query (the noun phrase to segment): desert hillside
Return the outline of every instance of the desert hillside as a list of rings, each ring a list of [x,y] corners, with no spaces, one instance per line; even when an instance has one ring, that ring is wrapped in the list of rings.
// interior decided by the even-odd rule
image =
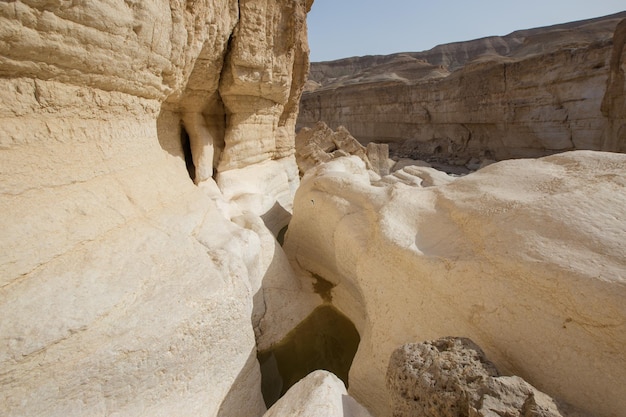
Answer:
[[[385,56],[367,56],[312,64],[307,90],[302,98],[298,127],[311,127],[320,120],[332,127],[345,126],[361,143],[376,142],[389,143],[393,155],[418,159],[436,159],[464,165],[470,158],[505,159],[520,157],[537,157],[567,150],[580,149],[626,151],[624,123],[623,59],[623,28],[616,33],[616,26],[626,15],[625,11],[616,15],[541,28],[517,31],[505,36],[498,36],[437,46],[429,51],[404,53]]]

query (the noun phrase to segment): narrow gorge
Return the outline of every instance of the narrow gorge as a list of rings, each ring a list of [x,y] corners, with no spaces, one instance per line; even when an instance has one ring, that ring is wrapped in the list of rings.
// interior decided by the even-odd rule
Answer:
[[[517,61],[512,56],[494,63],[485,56],[457,71],[454,62],[424,70],[432,74],[416,83],[376,76],[373,84],[343,80],[341,86],[321,86],[320,75],[336,71],[313,65],[310,82],[306,17],[314,0],[118,0],[70,1],[14,0],[0,2],[0,349],[0,416],[328,416],[379,417],[412,415],[621,417],[626,409],[626,256],[626,157],[625,152],[626,22],[621,15],[588,23],[584,45]],[[419,159],[436,153],[445,162],[490,157],[501,160],[465,176],[451,176],[422,164],[391,167],[386,145],[394,155]],[[524,84],[526,68],[548,68],[541,88],[552,95],[534,100],[538,80]],[[350,114],[398,115],[375,128]],[[486,93],[497,90],[486,75],[507,73],[506,87],[496,99]],[[464,105],[472,109],[471,141],[457,117]],[[408,100],[381,104],[384,86]],[[357,96],[338,94],[354,83],[362,109],[345,103]],[[522,103],[516,117],[501,109],[503,103]],[[423,136],[395,134],[409,125],[418,127]],[[296,139],[296,125],[313,127],[320,120],[331,126],[301,131]],[[423,106],[421,93],[439,99],[432,109]],[[425,82],[433,88],[428,94],[412,90]],[[356,123],[339,129],[339,115]],[[492,130],[508,134],[492,142]],[[565,71],[572,66],[581,69],[576,77]],[[460,96],[481,101],[464,104]]]

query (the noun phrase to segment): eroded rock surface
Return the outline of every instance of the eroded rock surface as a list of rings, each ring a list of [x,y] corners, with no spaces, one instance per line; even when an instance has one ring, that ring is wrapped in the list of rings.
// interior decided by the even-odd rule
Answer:
[[[500,161],[467,176],[428,186],[398,182],[386,186],[380,182],[372,183],[363,162],[355,157],[335,159],[308,172],[296,196],[293,216],[284,247],[294,264],[334,284],[331,303],[353,321],[362,339],[349,375],[350,393],[376,415],[390,414],[384,379],[389,357],[396,347],[415,340],[431,340],[450,335],[464,335],[478,343],[503,373],[518,375],[545,393],[599,416],[619,415],[626,408],[625,397],[616,389],[626,377],[626,355],[621,347],[626,341],[626,286],[624,248],[626,237],[626,155],[579,150],[534,160]]]
[[[261,331],[263,317],[270,304],[264,301],[263,281],[270,270],[275,289],[291,270],[260,216],[275,206],[287,212],[298,180],[293,141],[298,99],[307,65],[305,19],[311,1],[204,0],[200,1],[99,1],[81,2],[24,0],[0,3],[0,299],[0,414],[4,416],[206,415],[259,415],[264,412],[253,324]],[[181,124],[189,137],[197,187],[185,167]],[[226,171],[249,170],[252,174],[228,180]],[[245,193],[253,203],[264,197],[261,205],[246,207]],[[261,184],[265,175],[274,180]]]
[[[388,175],[391,167],[395,162],[389,159],[389,148],[387,144],[369,143],[366,148],[354,138],[346,128],[339,126],[335,131],[331,129],[323,122],[319,122],[312,128],[301,128],[295,138],[296,154],[296,159],[301,176],[305,174],[311,168],[339,157],[353,155],[358,157],[365,163],[367,168],[377,175]]]
[[[623,97],[626,86],[623,76],[624,46],[623,24],[616,29],[618,23],[626,14],[622,13],[607,17],[544,28],[518,31],[504,37],[493,37],[438,46],[425,52],[351,58],[332,62],[313,63],[310,78],[318,84],[303,95],[298,126],[311,127],[318,121],[324,121],[332,128],[343,125],[363,144],[370,142],[389,142],[392,155],[465,165],[471,158],[498,160],[523,157],[539,157],[567,150],[584,149],[613,151],[624,149]]]
[[[391,395],[393,417],[423,416],[428,417],[458,417],[462,416],[481,417],[494,416],[545,417],[561,417],[565,415],[560,412],[557,404],[548,396],[540,392],[519,377],[500,376],[494,365],[488,361],[483,351],[469,339],[448,337],[429,342],[406,344],[395,350],[391,356],[386,376]]]

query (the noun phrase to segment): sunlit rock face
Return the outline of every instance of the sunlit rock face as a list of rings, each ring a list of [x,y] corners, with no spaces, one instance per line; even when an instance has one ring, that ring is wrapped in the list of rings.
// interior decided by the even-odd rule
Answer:
[[[619,415],[626,406],[624,396],[616,389],[626,377],[626,354],[621,347],[626,343],[626,285],[624,249],[626,238],[626,154],[574,151],[535,160],[526,159],[498,162],[464,177],[433,183],[416,176],[415,181],[372,182],[363,162],[356,157],[335,159],[307,172],[295,197],[294,214],[286,236],[285,250],[293,263],[331,283],[331,303],[352,320],[362,338],[349,375],[350,393],[376,415],[383,416],[391,413],[384,378],[391,353],[402,344],[460,334],[475,341],[504,374],[518,375],[543,392],[600,416]]]
[[[280,250],[258,214],[278,224],[270,209],[286,217],[297,180],[293,140],[298,101],[308,63],[305,20],[311,1],[200,0],[202,1],[25,1],[0,2],[0,307],[0,414],[4,416],[41,415],[168,415],[261,415],[265,410],[261,393],[253,324],[258,327],[264,313],[262,281],[270,268],[274,282],[289,271],[276,252]],[[181,137],[187,136],[195,184],[186,169]],[[250,173],[232,178],[228,174],[238,170]]]
[[[438,46],[426,52],[364,57],[312,64],[310,90],[303,95],[298,125],[311,128],[318,121],[324,121],[333,129],[343,124],[360,142],[389,142],[392,153],[400,157],[438,160],[463,165],[471,158],[503,160],[512,158],[544,156],[562,151],[580,149],[621,151],[625,149],[623,99],[625,84],[623,75],[624,49],[623,24],[616,28],[626,12],[603,18],[543,28],[519,31],[503,37],[493,37]]]

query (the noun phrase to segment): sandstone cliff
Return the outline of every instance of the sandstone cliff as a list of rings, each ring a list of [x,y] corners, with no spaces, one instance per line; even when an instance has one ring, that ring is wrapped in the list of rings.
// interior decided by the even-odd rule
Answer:
[[[258,215],[280,225],[299,179],[294,154],[294,124],[308,63],[305,19],[311,0],[92,1],[84,2],[22,0],[0,3],[0,317],[0,414],[4,416],[207,415],[260,415],[263,411],[253,323],[258,327],[265,307],[262,281],[272,267],[274,282],[289,273],[277,252],[275,241]]]
[[[402,157],[438,159],[463,164],[473,157],[503,159],[541,156],[567,150],[580,149],[623,151],[626,146],[621,129],[625,86],[622,71],[624,49],[622,29],[615,27],[626,13],[550,27],[515,32],[503,37],[493,37],[439,46],[425,52],[356,58],[312,64],[308,92],[303,95],[298,127],[310,127],[321,120],[333,128],[343,125],[361,142],[389,142],[392,153]]]

